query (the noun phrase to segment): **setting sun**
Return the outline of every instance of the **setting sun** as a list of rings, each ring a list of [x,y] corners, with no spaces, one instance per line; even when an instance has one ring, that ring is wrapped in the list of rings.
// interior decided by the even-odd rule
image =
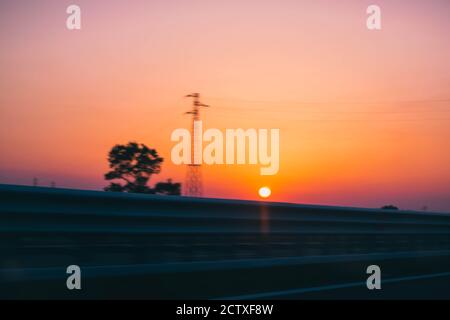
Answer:
[[[267,187],[261,187],[258,192],[260,197],[264,198],[268,198],[271,194],[271,189]]]

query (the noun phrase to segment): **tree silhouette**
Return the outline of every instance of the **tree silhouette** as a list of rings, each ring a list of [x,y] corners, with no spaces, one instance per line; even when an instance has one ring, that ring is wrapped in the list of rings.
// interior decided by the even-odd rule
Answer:
[[[123,184],[111,182],[109,186],[105,187],[104,191],[143,193],[154,193],[152,189],[147,185],[152,175],[160,173],[163,160],[158,154],[155,149],[151,149],[143,144],[139,144],[135,142],[130,142],[126,145],[115,145],[110,151],[108,156],[109,166],[111,170],[104,175],[106,180],[122,180]]]
[[[123,183],[111,182],[110,185],[104,188],[105,191],[139,193],[170,195],[181,195],[181,183],[173,183],[170,178],[165,182],[161,182],[157,183],[154,189],[148,186],[148,182],[153,174],[159,174],[161,170],[161,166],[164,160],[163,158],[159,156],[156,150],[149,148],[145,145],[134,142],[130,142],[126,145],[115,145],[109,153],[108,158],[109,166],[111,170],[105,174],[105,180],[121,180]]]

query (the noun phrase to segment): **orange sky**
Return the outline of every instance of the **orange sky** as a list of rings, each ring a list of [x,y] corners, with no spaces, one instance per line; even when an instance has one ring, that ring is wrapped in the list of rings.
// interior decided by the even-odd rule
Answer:
[[[72,1],[3,1],[0,5],[0,65],[2,74],[0,80],[0,183],[30,184],[35,175],[45,185],[54,179],[59,187],[99,189],[107,184],[102,177],[107,168],[106,156],[112,145],[134,140],[155,148],[166,159],[162,174],[154,178],[153,182],[170,177],[182,183],[186,170],[170,162],[170,134],[175,128],[189,127],[189,118],[182,114],[190,108],[190,101],[182,97],[189,92],[201,92],[203,102],[213,106],[202,113],[205,128],[281,128],[280,172],[274,176],[260,176],[258,166],[223,166],[203,167],[206,196],[256,199],[259,186],[268,184],[272,189],[271,200],[339,205],[376,206],[392,203],[404,208],[419,209],[426,204],[430,210],[450,210],[450,63],[449,19],[450,5],[449,1],[298,1],[75,1],[82,8],[82,31],[70,31],[65,28],[66,8]],[[368,31],[365,24],[367,5],[377,3],[382,9],[382,31]]]

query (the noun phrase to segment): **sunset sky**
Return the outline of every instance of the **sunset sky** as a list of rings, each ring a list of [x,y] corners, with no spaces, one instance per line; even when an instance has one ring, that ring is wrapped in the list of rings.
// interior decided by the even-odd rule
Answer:
[[[136,141],[157,149],[165,159],[161,175],[152,177],[151,184],[170,177],[183,183],[186,167],[172,165],[170,158],[172,130],[189,127],[190,116],[183,115],[192,102],[183,96],[192,92],[201,92],[203,102],[212,106],[201,111],[204,128],[280,128],[280,170],[276,176],[260,176],[259,165],[203,166],[204,194],[209,197],[258,199],[258,187],[268,185],[272,190],[271,201],[372,207],[393,204],[405,209],[419,210],[424,206],[433,211],[450,211],[450,1],[446,0],[342,0],[277,0],[204,0],[136,0],[10,1],[0,0],[0,183],[31,185],[34,176],[45,186],[54,180],[59,187],[100,189],[107,185],[102,176],[108,170],[107,153],[114,144]],[[366,7],[371,4],[380,5],[382,12],[382,31],[371,31],[366,28]],[[72,3],[81,7],[82,30],[69,31],[66,27],[66,9]]]

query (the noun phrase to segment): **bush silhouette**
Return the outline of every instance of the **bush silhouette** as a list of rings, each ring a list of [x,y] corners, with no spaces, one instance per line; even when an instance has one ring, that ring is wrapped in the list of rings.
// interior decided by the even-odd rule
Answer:
[[[399,210],[399,208],[393,205],[386,205],[382,207],[381,208],[381,209],[388,210]]]

